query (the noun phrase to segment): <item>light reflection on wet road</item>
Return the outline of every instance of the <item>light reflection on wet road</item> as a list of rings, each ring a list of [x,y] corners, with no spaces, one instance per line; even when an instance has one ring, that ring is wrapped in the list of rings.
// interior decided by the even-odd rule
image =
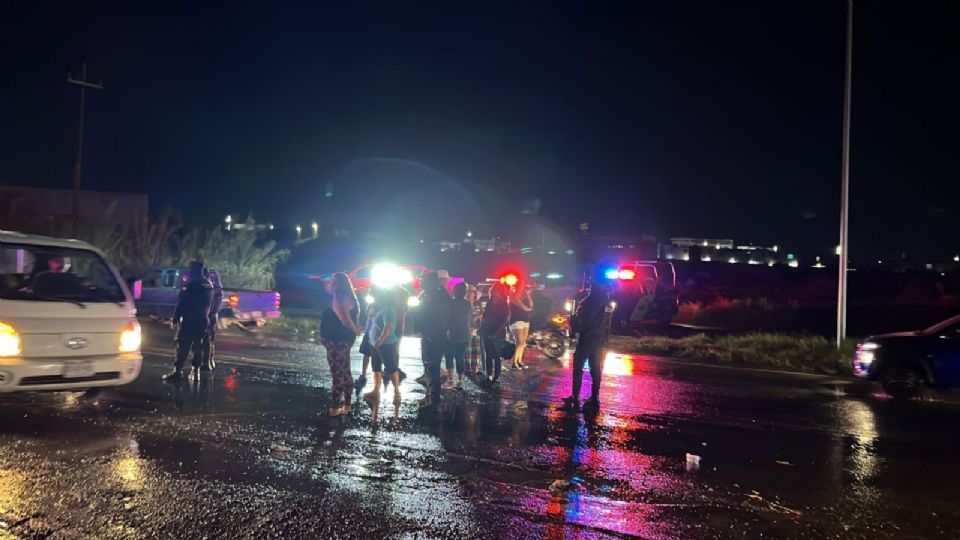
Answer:
[[[532,357],[533,369],[508,372],[500,392],[484,391],[469,382],[464,392],[449,391],[448,405],[436,414],[418,417],[415,403],[424,392],[412,379],[420,373],[415,339],[402,344],[403,367],[412,376],[402,384],[404,403],[358,404],[351,422],[324,418],[330,379],[318,346],[252,336],[226,336],[220,347],[221,365],[212,381],[172,386],[157,382],[167,363],[164,333],[152,332],[143,374],[134,384],[88,399],[77,393],[0,396],[5,420],[0,425],[0,538],[173,538],[216,537],[239,538],[598,538],[632,536],[647,538],[840,537],[858,538],[953,537],[960,526],[953,436],[958,408],[948,403],[899,404],[871,396],[868,388],[848,380],[693,366],[676,361],[611,354],[606,360],[601,413],[585,417],[559,412],[555,404],[570,391],[569,358],[556,362]],[[702,455],[700,470],[686,471],[685,453]]]

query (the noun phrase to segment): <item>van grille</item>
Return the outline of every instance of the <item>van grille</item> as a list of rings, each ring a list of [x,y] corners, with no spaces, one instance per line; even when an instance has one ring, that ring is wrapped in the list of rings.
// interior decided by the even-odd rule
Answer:
[[[120,372],[101,372],[88,377],[66,378],[61,375],[35,376],[25,377],[20,381],[19,386],[30,386],[54,384],[75,383],[103,381],[118,379],[120,378]]]

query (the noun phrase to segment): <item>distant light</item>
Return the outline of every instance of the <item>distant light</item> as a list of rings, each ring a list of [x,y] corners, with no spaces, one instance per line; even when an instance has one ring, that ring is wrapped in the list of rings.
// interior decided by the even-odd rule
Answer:
[[[883,263],[883,261],[882,260],[878,260],[877,263],[878,265],[882,265]]]
[[[548,255],[556,255],[556,252],[554,251],[548,251]]]
[[[565,249],[565,254],[568,255],[574,255],[575,251],[572,249],[567,249],[566,251]]]
[[[792,268],[798,268],[799,264],[799,262],[795,260],[792,260],[788,262],[788,266]]]
[[[685,253],[682,257],[683,260],[685,261],[689,261],[690,259],[689,253]]]
[[[792,261],[795,260],[795,255],[792,253],[788,253],[787,255],[787,259],[788,261]]]
[[[478,252],[479,254],[480,250],[479,248],[475,248],[474,250],[477,254]]]
[[[932,270],[933,268],[933,264],[931,263],[927,263],[926,262],[925,267],[928,270]]]
[[[775,266],[775,261],[771,260],[769,261],[768,262],[768,266],[771,267]]]
[[[298,224],[295,228],[296,233],[298,238],[299,239],[302,233],[302,227],[299,225]]]
[[[705,255],[701,257],[701,261],[706,262],[710,262],[712,261],[712,257],[708,255]]]
[[[473,236],[473,232],[470,230],[469,229],[466,233],[466,235],[469,239],[470,238]]]
[[[272,231],[273,229],[274,231],[275,227],[272,223],[268,225],[268,229]]]
[[[773,252],[777,253],[779,251],[779,247],[778,245],[774,245],[772,248]]]
[[[749,261],[748,259],[748,264],[753,265],[759,265],[760,263],[761,262],[751,259]]]
[[[528,275],[532,278],[537,278],[541,276],[542,275],[538,272],[534,272]]]
[[[709,245],[709,242],[706,240],[703,241],[703,246],[706,247],[710,246]]]
[[[546,275],[546,279],[551,280],[558,280],[563,278],[563,274],[559,273],[549,273]]]
[[[953,258],[954,262],[960,262],[960,255],[955,255]]]
[[[841,255],[842,249],[840,245],[837,245],[835,248],[835,255]]]
[[[231,215],[227,215],[225,218],[225,222],[229,224],[230,223],[232,222],[232,217]]]
[[[825,268],[825,265],[821,262],[817,261],[812,267],[816,269],[821,269]]]
[[[732,257],[728,260],[728,263],[732,264],[736,264],[738,262],[736,258]]]
[[[419,242],[420,244],[424,244],[425,242],[424,238],[423,240],[422,238]]]
[[[666,257],[667,260],[671,260],[673,259],[673,255],[671,254],[667,254]]]

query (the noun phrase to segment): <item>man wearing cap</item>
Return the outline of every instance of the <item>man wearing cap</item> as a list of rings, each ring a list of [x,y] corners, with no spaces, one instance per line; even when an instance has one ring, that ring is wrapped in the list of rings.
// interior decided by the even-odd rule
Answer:
[[[203,262],[194,261],[189,264],[188,281],[179,291],[173,321],[177,328],[176,337],[176,351],[173,371],[163,377],[163,381],[174,382],[181,381],[184,377],[183,369],[188,356],[193,352],[192,361],[195,373],[199,373],[199,367],[205,356],[203,350],[205,337],[209,328],[210,312],[214,294],[213,285],[203,277]]]

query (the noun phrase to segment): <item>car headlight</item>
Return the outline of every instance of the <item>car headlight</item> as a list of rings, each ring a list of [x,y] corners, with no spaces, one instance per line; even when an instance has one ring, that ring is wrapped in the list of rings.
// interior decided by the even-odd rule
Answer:
[[[419,297],[415,296],[410,296],[407,301],[407,306],[411,308],[414,308],[419,306],[421,302]]]
[[[21,354],[22,350],[20,337],[16,330],[10,325],[6,323],[0,322],[0,357],[4,357],[17,356]]]
[[[367,294],[365,297],[365,303],[369,305],[375,303],[375,299],[373,295]]]
[[[142,340],[141,325],[136,321],[134,320],[127,323],[120,335],[120,342],[119,351],[124,353],[137,352],[141,349]]]

